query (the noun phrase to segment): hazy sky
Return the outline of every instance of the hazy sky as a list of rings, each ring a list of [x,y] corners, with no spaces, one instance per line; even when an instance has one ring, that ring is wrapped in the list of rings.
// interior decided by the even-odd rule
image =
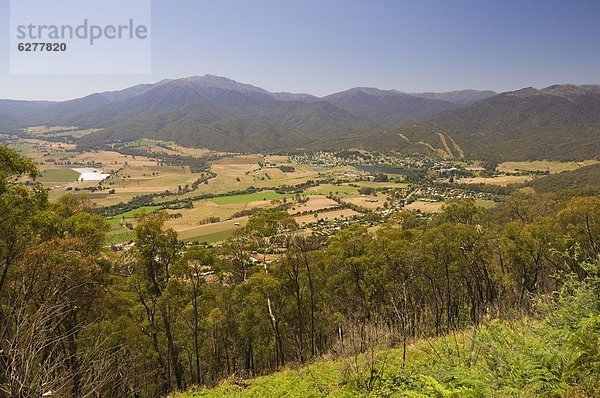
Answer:
[[[144,82],[210,73],[227,77],[274,91],[304,92],[323,95],[357,86],[369,86],[406,91],[445,91],[466,88],[505,91],[529,86],[542,87],[559,83],[600,83],[600,0],[318,0],[152,0],[152,75],[66,76],[22,76],[9,74],[9,0],[0,0],[0,98],[29,99],[69,99],[98,91],[113,90]]]

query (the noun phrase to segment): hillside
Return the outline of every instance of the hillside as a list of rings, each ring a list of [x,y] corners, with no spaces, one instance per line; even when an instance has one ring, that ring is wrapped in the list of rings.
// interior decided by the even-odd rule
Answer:
[[[217,387],[173,395],[172,398],[263,397],[455,397],[592,397],[600,394],[600,359],[597,343],[600,338],[600,310],[597,299],[599,292],[598,265],[586,265],[593,276],[581,283],[568,280],[562,291],[552,298],[548,296],[540,297],[535,311],[528,317],[523,317],[518,321],[490,320],[479,326],[443,337],[417,341],[407,347],[403,366],[403,349],[379,349],[365,354],[332,360],[321,360],[301,368],[281,371],[272,375],[246,380],[229,379]]]
[[[447,110],[458,109],[461,105],[436,98],[424,98],[407,94],[394,90],[385,91],[374,88],[359,87],[324,97],[323,99],[341,108],[386,127],[393,127],[403,122],[419,120]]]
[[[397,130],[410,139],[427,142],[437,148],[444,148],[438,137],[440,132],[453,139],[464,151],[471,158],[523,160],[544,159],[566,160],[594,158],[600,154],[600,86],[583,86],[561,85],[538,90],[530,88],[500,94],[484,100],[462,109],[442,113],[415,124],[408,124]]]
[[[532,180],[528,185],[533,188],[539,193],[545,193],[565,191],[571,194],[589,194],[600,195],[600,164],[595,164],[572,171],[568,171],[556,174],[546,176]]]
[[[366,135],[403,122],[417,120],[446,110],[461,108],[457,103],[408,95],[398,91],[358,88],[320,98],[311,95],[281,92],[273,93],[259,87],[212,75],[204,75],[140,85],[117,91],[98,93],[74,100],[61,102],[48,102],[6,101],[0,102],[0,131],[17,132],[19,128],[34,125],[73,125],[85,128],[102,128],[106,130],[84,138],[83,143],[91,145],[142,138],[169,138],[186,145],[208,147],[213,149],[242,151],[251,150],[295,149],[301,147],[335,147],[349,138]]]
[[[424,93],[408,94],[393,90],[359,87],[319,98],[308,94],[274,93],[259,87],[212,75],[204,75],[135,86],[123,90],[93,94],[86,97],[63,102],[23,101],[0,100],[0,132],[17,132],[22,127],[42,124],[75,126],[104,129],[81,139],[81,143],[93,146],[142,138],[174,140],[185,145],[228,151],[259,151],[361,147],[373,150],[393,150],[428,153],[447,158],[470,158],[492,160],[533,160],[537,159],[576,160],[596,158],[600,152],[600,86],[556,85],[539,90],[530,88],[495,95],[490,91],[463,90],[444,93]]]
[[[144,118],[133,118],[125,120],[107,128],[101,133],[86,137],[83,142],[94,146],[109,141],[128,141],[140,138],[152,138],[176,141],[181,144],[196,147],[206,147],[217,150],[246,152],[305,147],[317,141],[327,141],[355,133],[362,133],[377,129],[377,125],[322,101],[310,103],[276,101],[229,109],[199,103],[158,115],[148,115]]]

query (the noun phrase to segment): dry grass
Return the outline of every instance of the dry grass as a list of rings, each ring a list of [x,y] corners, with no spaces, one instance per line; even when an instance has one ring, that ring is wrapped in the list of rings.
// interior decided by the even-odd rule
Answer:
[[[569,162],[547,161],[538,161],[516,162],[504,162],[497,167],[497,170],[501,172],[512,173],[520,171],[546,171],[552,174],[568,171],[576,170],[576,169],[598,163],[600,163],[596,160],[587,160],[580,162]]]
[[[444,202],[429,202],[417,200],[404,207],[405,209],[412,210],[418,210],[424,213],[437,213],[441,212]]]
[[[201,191],[208,193],[222,193],[237,190],[244,190],[251,186],[258,187],[274,187],[284,185],[296,185],[318,177],[318,173],[310,170],[302,165],[290,165],[296,169],[291,173],[284,173],[277,168],[261,168],[259,162],[264,161],[263,157],[258,155],[241,155],[232,157],[225,158],[215,162],[211,165],[211,169],[218,176],[210,180],[208,184],[202,186]],[[287,156],[271,156],[266,159],[278,165],[289,165]]]
[[[341,209],[337,210],[322,212],[301,216],[295,217],[296,222],[301,225],[311,223],[320,220],[333,220],[337,218],[351,216],[360,214],[350,209]]]
[[[172,214],[179,213],[182,217],[169,220],[167,223],[168,226],[172,227],[177,231],[193,228],[200,226],[200,222],[205,219],[211,217],[218,217],[222,219],[229,218],[234,214],[242,210],[258,207],[266,207],[271,204],[268,202],[263,202],[243,203],[220,205],[210,201],[207,200],[203,201],[194,202],[194,208],[190,209],[181,209],[168,211]]]
[[[506,186],[510,184],[517,184],[526,182],[531,180],[533,178],[530,176],[506,175],[508,176],[499,176],[490,178],[482,177],[466,178],[456,181],[460,183],[473,184],[477,184],[481,183],[485,184],[492,185]]]
[[[364,196],[348,198],[344,199],[345,201],[365,208],[372,209],[383,207],[386,201],[387,197],[382,195],[377,196]]]
[[[185,227],[176,225],[173,227],[178,233],[179,238],[185,240],[197,240],[202,241],[204,237],[226,232],[231,232],[246,225],[248,221],[248,217],[242,217],[216,223],[190,227]]]
[[[317,195],[315,196],[310,196],[308,202],[304,203],[296,203],[288,212],[293,215],[301,213],[307,211],[315,211],[324,210],[337,207],[340,205],[331,199],[321,195]]]
[[[391,182],[393,181],[386,182],[364,181],[360,181],[355,183],[355,184],[361,186],[359,187],[381,188],[405,188],[409,185],[408,184],[400,182]]]

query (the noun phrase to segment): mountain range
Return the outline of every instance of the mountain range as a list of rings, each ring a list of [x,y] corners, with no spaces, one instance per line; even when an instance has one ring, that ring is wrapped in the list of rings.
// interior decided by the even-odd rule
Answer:
[[[465,108],[441,113],[418,122],[405,125],[398,131],[410,140],[417,140],[429,143],[439,151],[447,150],[443,136],[456,143],[469,157],[483,159],[510,160],[547,159],[568,160],[578,160],[600,157],[600,86],[594,85],[577,86],[573,85],[557,85],[538,90],[531,87],[515,91],[502,93],[475,103]],[[450,145],[453,156],[457,155],[456,151]]]
[[[123,90],[99,93],[64,102],[0,100],[0,131],[19,134],[22,127],[37,125],[64,125],[103,129],[80,139],[81,144],[96,146],[112,142],[125,142],[141,138],[173,140],[185,145],[230,151],[265,151],[359,147],[373,149],[430,152],[446,157],[467,157],[505,159],[556,158],[587,158],[599,155],[600,87],[561,85],[539,90],[531,88],[498,94],[492,91],[465,90],[442,93],[409,93],[365,87],[359,87],[319,98],[309,94],[277,93],[219,76],[205,75],[134,86]]]

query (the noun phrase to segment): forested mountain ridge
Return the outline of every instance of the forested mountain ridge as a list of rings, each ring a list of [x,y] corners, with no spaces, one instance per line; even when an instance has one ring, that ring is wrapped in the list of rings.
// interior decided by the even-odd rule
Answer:
[[[533,160],[537,159],[578,160],[596,158],[600,152],[600,86],[558,85],[539,90],[531,88],[497,94],[487,91],[466,90],[446,93],[408,94],[393,90],[359,87],[320,98],[307,94],[273,93],[258,87],[217,76],[206,75],[136,86],[120,91],[100,93],[67,102],[0,101],[0,130],[15,133],[22,127],[42,124],[101,128],[102,130],[81,138],[81,142],[90,146],[148,138],[173,140],[186,145],[226,151],[289,151],[305,148],[329,149],[355,147],[428,153],[445,157],[496,160]]]
[[[437,93],[433,92],[417,93],[410,93],[410,95],[431,99],[437,99],[455,103],[455,104],[470,105],[498,94],[496,92],[489,90],[456,90],[458,91],[453,91]]]
[[[508,160],[554,159],[565,160],[596,158],[600,153],[600,86],[555,85],[541,90],[530,88],[499,94],[462,109],[442,113],[416,124],[406,125],[397,130],[410,139],[424,141],[440,149],[445,148],[438,138],[438,133],[442,133],[454,140],[470,158]]]
[[[275,93],[257,87],[214,75],[207,75],[178,79],[164,80],[154,84],[135,86],[124,90],[94,94],[83,98],[63,102],[31,103],[15,101],[0,102],[0,129],[13,133],[21,127],[43,124],[102,128],[106,130],[84,138],[86,144],[96,145],[102,143],[140,138],[168,138],[190,145],[222,150],[252,150],[256,151],[330,145],[335,142],[343,142],[345,138],[382,130],[406,121],[413,121],[445,110],[458,108],[462,105],[437,99],[427,99],[398,92],[359,88],[321,98],[307,94]]]
[[[375,88],[359,87],[323,97],[324,100],[352,113],[372,121],[385,128],[393,127],[403,122],[418,120],[447,110],[458,109],[463,105],[435,98],[428,98],[407,94],[394,90],[380,90]]]
[[[542,178],[535,179],[526,185],[534,188],[537,193],[551,193],[568,192],[574,195],[581,194],[596,195],[600,195],[600,164],[595,164],[572,171],[549,175]]]

